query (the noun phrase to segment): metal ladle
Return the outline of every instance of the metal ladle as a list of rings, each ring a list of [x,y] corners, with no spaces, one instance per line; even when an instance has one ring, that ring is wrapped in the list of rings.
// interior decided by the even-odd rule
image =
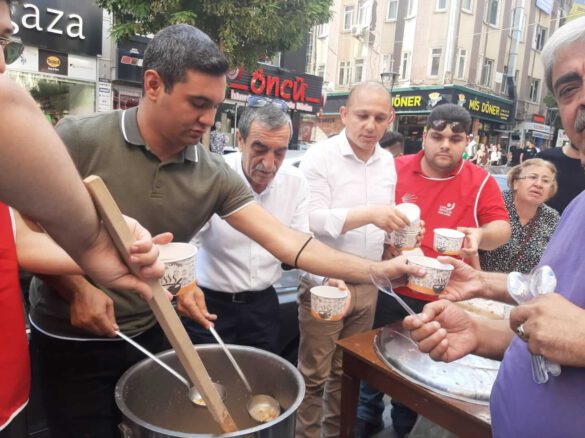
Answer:
[[[269,395],[261,394],[253,395],[249,382],[233,356],[226,346],[214,327],[210,326],[209,330],[223,350],[234,367],[239,376],[242,380],[246,388],[252,397],[248,402],[247,407],[248,413],[256,421],[263,423],[271,421],[279,416],[281,411],[280,406],[277,400]]]
[[[119,331],[115,331],[116,335],[123,339],[139,350],[183,383],[188,389],[188,397],[191,402],[198,406],[206,406],[201,395],[195,386],[191,386],[187,380],[179,373],[158,358],[152,353],[136,342],[131,338]],[[213,382],[222,400],[225,400],[226,391],[222,384]]]

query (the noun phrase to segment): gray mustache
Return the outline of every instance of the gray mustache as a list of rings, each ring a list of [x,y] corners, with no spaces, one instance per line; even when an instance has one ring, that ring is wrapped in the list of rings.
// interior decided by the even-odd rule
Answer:
[[[581,132],[585,130],[585,109],[581,109],[577,114],[576,119],[574,125],[574,127],[577,132]]]

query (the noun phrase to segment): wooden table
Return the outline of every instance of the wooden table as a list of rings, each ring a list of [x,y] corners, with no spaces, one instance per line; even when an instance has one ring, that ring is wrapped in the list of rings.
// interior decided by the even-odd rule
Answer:
[[[485,437],[491,437],[491,426],[489,420],[489,406],[470,403],[443,396],[410,382],[388,367],[378,356],[374,350],[373,342],[378,330],[374,330],[340,340],[337,344],[343,349],[343,365],[341,407],[341,437],[352,437],[355,423],[360,383],[361,379],[367,380],[371,385],[439,425],[459,436],[476,438]]]

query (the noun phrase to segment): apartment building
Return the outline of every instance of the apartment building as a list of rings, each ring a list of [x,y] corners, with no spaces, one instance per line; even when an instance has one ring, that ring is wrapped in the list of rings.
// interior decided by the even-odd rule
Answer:
[[[323,77],[327,98],[319,126],[323,136],[337,132],[342,128],[338,115],[339,107],[346,102],[348,91],[352,85],[364,80],[381,80],[392,91],[394,108],[397,116],[393,128],[404,134],[408,151],[416,151],[421,145],[426,116],[435,106],[443,102],[457,103],[469,110],[473,117],[473,133],[479,141],[497,142],[505,146],[530,138],[539,146],[547,146],[552,138],[552,128],[546,125],[547,109],[543,101],[547,93],[541,61],[541,50],[548,38],[559,26],[568,14],[572,1],[568,0],[335,0],[332,6],[332,17],[329,23],[316,26],[311,33],[307,56],[307,72]]]

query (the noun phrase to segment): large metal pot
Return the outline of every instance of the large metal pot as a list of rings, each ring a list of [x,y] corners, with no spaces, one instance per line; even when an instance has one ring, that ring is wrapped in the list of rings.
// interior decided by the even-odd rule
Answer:
[[[282,414],[270,423],[259,424],[250,417],[246,409],[249,394],[225,354],[218,345],[201,345],[196,348],[209,373],[212,380],[225,386],[227,391],[225,403],[240,431],[224,435],[228,437],[250,437],[277,438],[294,437],[296,411],[304,396],[305,388],[301,375],[290,363],[271,353],[250,347],[230,345],[230,349],[248,379],[255,394],[263,393],[273,396],[282,407]],[[187,388],[173,376],[149,359],[145,359],[125,372],[117,383],[115,395],[116,402],[125,419],[120,426],[123,438],[158,438],[205,437],[222,434],[207,408],[193,405],[187,398]],[[185,375],[174,351],[170,350],[157,355],[161,360]]]

